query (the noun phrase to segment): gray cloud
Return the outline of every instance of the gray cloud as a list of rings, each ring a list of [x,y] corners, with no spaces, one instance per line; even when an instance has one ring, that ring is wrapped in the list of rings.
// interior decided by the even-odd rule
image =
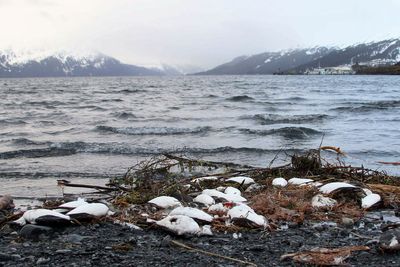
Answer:
[[[11,47],[38,49],[88,49],[100,51],[115,56],[125,62],[148,65],[160,63],[200,65],[207,68],[244,54],[251,54],[273,50],[320,45],[345,45],[359,42],[400,36],[400,19],[397,13],[400,8],[400,2],[392,0],[378,1],[369,0],[337,1],[330,3],[314,0],[284,0],[280,1],[264,0],[243,1],[235,0],[204,0],[200,1],[188,0],[171,0],[167,1],[149,0],[118,0],[114,1],[102,0],[20,0],[10,1],[0,0],[0,23],[9,27],[2,27],[2,38],[0,42],[0,48]]]

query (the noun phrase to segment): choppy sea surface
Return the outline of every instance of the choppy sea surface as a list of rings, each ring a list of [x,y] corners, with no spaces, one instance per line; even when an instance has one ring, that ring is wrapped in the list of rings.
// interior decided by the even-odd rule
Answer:
[[[0,179],[35,178],[105,178],[123,174],[127,168],[147,157],[164,152],[182,153],[198,158],[243,163],[266,167],[279,151],[281,156],[275,165],[290,160],[285,154],[291,154],[318,147],[323,137],[323,145],[338,146],[348,154],[343,160],[347,163],[386,171],[396,174],[400,174],[400,167],[379,164],[378,161],[400,161],[400,77],[392,76],[218,76],[188,77],[137,77],[0,79]]]

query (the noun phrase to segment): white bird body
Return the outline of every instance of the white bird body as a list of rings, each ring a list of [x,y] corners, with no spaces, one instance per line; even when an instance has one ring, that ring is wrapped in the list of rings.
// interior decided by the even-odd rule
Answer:
[[[182,205],[176,198],[168,196],[159,196],[147,202],[156,205],[157,207],[166,209],[169,208],[174,208],[178,206],[182,206]]]
[[[288,184],[287,180],[281,177],[279,177],[274,179],[273,178],[272,184],[273,186],[277,186],[284,187]]]
[[[206,189],[202,191],[202,194],[204,194],[208,195],[212,197],[221,198],[227,201],[232,202],[238,203],[247,201],[247,199],[239,195],[233,194],[226,194],[215,189]]]
[[[355,186],[348,183],[340,182],[334,182],[323,185],[319,188],[320,192],[324,193],[325,194],[329,194],[334,191],[340,188],[355,188]]]
[[[252,178],[244,176],[239,176],[235,177],[232,177],[226,180],[226,181],[231,182],[233,182],[241,184],[247,185],[255,183],[255,182]]]
[[[161,220],[156,222],[157,225],[162,227],[178,235],[195,235],[201,232],[201,229],[194,219],[184,215],[170,215]]]
[[[70,216],[62,214],[58,212],[52,210],[44,209],[36,209],[32,210],[28,210],[24,213],[22,217],[14,222],[22,226],[28,223],[32,224],[36,224],[38,219],[46,217],[56,217],[56,218],[61,220],[70,221]]]
[[[84,201],[86,200],[82,198],[78,198],[77,200],[65,203],[60,205],[58,208],[73,209],[85,204],[88,204],[88,202]]]
[[[314,180],[305,178],[292,178],[288,180],[288,183],[294,185],[301,185],[309,183],[314,182]]]
[[[367,209],[371,207],[381,201],[381,196],[378,194],[373,193],[371,194],[370,194],[361,199],[361,203],[362,208]]]
[[[267,225],[267,221],[265,217],[256,213],[253,209],[248,206],[243,204],[244,205],[238,205],[232,208],[228,211],[228,215],[232,220],[239,219],[246,219],[251,222],[257,225],[258,226],[264,227]]]
[[[337,203],[337,201],[331,198],[323,196],[322,194],[318,194],[313,197],[311,203],[312,201],[312,207],[318,208],[327,207],[332,207],[336,205]]]
[[[201,194],[199,195],[192,200],[195,202],[200,203],[206,206],[209,206],[215,204],[215,200],[210,196],[206,194]]]
[[[175,215],[184,215],[200,221],[209,222],[213,221],[213,217],[205,212],[201,210],[195,208],[187,207],[177,207],[169,213],[170,216]]]
[[[106,204],[100,203],[89,203],[87,204],[81,205],[67,213],[67,215],[69,215],[73,217],[75,215],[85,214],[96,217],[100,217],[108,215],[109,209]]]
[[[225,194],[232,195],[236,195],[241,196],[241,191],[238,189],[234,187],[230,187],[230,186],[226,188],[224,192]]]

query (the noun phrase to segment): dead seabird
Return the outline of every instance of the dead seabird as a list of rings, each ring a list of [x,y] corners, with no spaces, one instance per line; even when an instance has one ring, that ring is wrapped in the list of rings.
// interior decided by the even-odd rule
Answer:
[[[32,210],[25,211],[22,217],[12,223],[14,223],[22,226],[28,223],[33,224],[46,225],[50,226],[55,225],[62,225],[69,224],[71,219],[70,220],[70,216],[62,214],[58,212],[52,210],[44,209],[36,209]]]

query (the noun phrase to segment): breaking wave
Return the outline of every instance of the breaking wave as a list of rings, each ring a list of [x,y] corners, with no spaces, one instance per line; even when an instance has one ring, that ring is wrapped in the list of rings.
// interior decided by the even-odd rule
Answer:
[[[237,95],[239,96],[235,96],[227,98],[228,101],[239,102],[244,102],[253,100],[255,99],[251,97],[246,95]]]
[[[299,139],[308,138],[314,135],[320,135],[323,133],[321,132],[310,128],[304,127],[284,127],[282,128],[273,129],[267,130],[260,130],[244,129],[240,129],[240,131],[247,134],[264,136],[271,135],[277,135],[282,136],[289,139]]]
[[[255,114],[257,115],[249,116],[244,116],[240,118],[243,119],[249,119],[254,120],[261,124],[261,125],[278,124],[285,123],[289,124],[289,123],[293,124],[308,123],[323,121],[323,120],[328,118],[328,115],[324,114],[319,114],[297,115],[290,115],[292,116],[287,115],[267,114]]]
[[[141,127],[137,128],[133,127],[117,127],[105,126],[101,125],[96,127],[96,130],[104,132],[108,132],[120,134],[131,135],[173,135],[194,134],[198,134],[205,133],[209,132],[213,128],[209,127],[183,128],[163,127]]]

